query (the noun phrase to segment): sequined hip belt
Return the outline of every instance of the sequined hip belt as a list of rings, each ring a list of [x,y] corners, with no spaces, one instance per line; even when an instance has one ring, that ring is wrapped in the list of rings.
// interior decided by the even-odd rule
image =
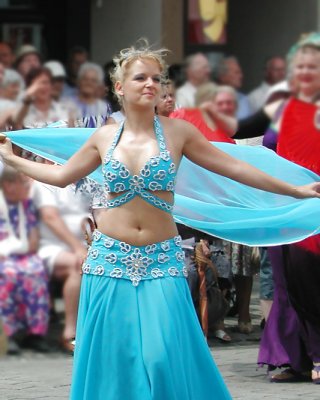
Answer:
[[[167,277],[187,277],[187,271],[184,262],[185,255],[181,247],[181,236],[176,236],[167,240],[143,246],[134,246],[127,243],[110,237],[95,229],[93,236],[92,243],[88,250],[88,255],[82,267],[82,273],[114,278],[130,280],[134,286],[138,286],[141,280],[155,279]]]

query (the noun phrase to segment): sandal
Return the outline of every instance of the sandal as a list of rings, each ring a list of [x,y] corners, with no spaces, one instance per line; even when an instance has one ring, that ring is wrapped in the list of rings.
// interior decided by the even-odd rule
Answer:
[[[315,365],[313,366],[312,375],[312,382],[316,384],[320,384],[320,365]]]
[[[61,347],[65,352],[73,355],[75,347],[75,338],[71,338],[67,339],[68,338],[61,337],[60,342]]]
[[[275,383],[290,383],[301,382],[310,381],[310,374],[306,374],[304,373],[298,372],[291,368],[287,368],[280,373],[272,376],[270,378],[270,382]]]
[[[227,343],[231,342],[231,338],[224,330],[220,329],[214,332],[214,337],[219,339],[220,340],[225,343]]]

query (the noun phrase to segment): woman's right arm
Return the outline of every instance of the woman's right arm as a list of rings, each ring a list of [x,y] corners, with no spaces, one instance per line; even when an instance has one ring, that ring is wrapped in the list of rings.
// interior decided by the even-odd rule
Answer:
[[[222,113],[218,111],[214,105],[213,106],[212,102],[208,101],[203,103],[198,107],[202,110],[203,110],[209,114],[211,118],[218,128],[224,131],[229,137],[233,137],[236,133],[238,125],[237,122],[236,118]]]
[[[78,152],[77,152],[63,165],[49,165],[27,160],[18,156],[13,154],[11,141],[6,137],[4,141],[0,142],[0,155],[3,159],[5,164],[9,165],[28,176],[38,181],[60,187],[64,187],[79,180],[93,171],[100,165],[101,160],[97,144],[100,133],[97,130],[81,148]]]
[[[283,102],[283,100],[279,100],[271,103],[265,106],[254,114],[253,115],[238,122],[238,127],[234,136],[232,135],[233,139],[243,139],[252,138],[256,137],[263,136],[265,132],[268,128],[276,113],[279,108]]]

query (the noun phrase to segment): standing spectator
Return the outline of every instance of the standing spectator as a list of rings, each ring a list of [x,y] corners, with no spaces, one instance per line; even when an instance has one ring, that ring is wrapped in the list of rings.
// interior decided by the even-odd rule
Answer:
[[[41,259],[36,254],[38,247],[38,222],[33,202],[28,198],[31,180],[10,167],[5,167],[0,180],[1,188],[0,197],[0,313],[5,332],[8,337],[8,353],[15,354],[20,353],[20,348],[15,336],[23,330],[27,334],[21,344],[26,347],[42,352],[49,351],[44,338],[47,331],[49,316],[49,303],[47,275]]]
[[[13,50],[10,44],[6,42],[0,42],[0,63],[2,63],[3,64],[5,68],[12,68],[14,63],[15,57]]]
[[[264,78],[263,82],[248,95],[250,105],[252,112],[256,112],[263,107],[266,101],[268,96],[269,90],[273,85],[284,80],[286,72],[286,64],[285,60],[281,57],[275,57],[270,58],[266,61],[264,73]]]
[[[65,308],[65,324],[61,339],[61,344],[64,349],[70,352],[73,351],[73,342],[75,334],[80,283],[81,264],[86,255],[86,248],[83,242],[82,223],[85,218],[89,215],[87,206],[85,205],[84,196],[79,193],[75,195],[74,190],[71,185],[65,188],[59,188],[47,185],[36,183],[34,193],[34,202],[40,214],[40,239],[39,254],[49,271],[51,280],[63,282],[63,296]]]
[[[235,57],[231,56],[230,57],[222,58],[218,64],[216,73],[218,82],[221,84],[231,86],[237,91],[238,102],[237,119],[244,119],[252,114],[248,98],[244,93],[240,92],[243,80],[243,73],[240,65],[238,61]]]
[[[70,51],[68,55],[67,66],[67,77],[63,95],[66,97],[74,96],[77,92],[77,81],[79,70],[82,64],[89,60],[89,56],[88,52],[84,47],[80,46],[74,46]]]
[[[40,67],[42,63],[40,54],[34,46],[29,44],[26,44],[21,46],[18,50],[16,54],[16,59],[14,65],[15,69],[17,70],[25,81],[27,76],[32,69],[36,69]]]
[[[64,67],[63,64],[58,61],[53,60],[45,63],[44,66],[45,67],[50,70],[52,78],[52,98],[56,101],[62,100],[61,99],[62,95],[64,91],[65,84],[67,75]]]
[[[210,77],[211,70],[209,62],[206,56],[202,53],[197,53],[186,57],[185,64],[186,82],[178,89],[176,94],[177,104],[180,107],[194,107],[195,103],[195,99],[194,97],[198,86],[205,83],[209,81]]]
[[[99,127],[103,125],[111,112],[110,104],[100,98],[100,89],[104,82],[104,73],[102,67],[96,63],[86,62],[80,67],[78,75],[78,91],[76,95],[70,98],[70,106],[73,116],[76,121],[76,125],[90,127]]]
[[[310,369],[313,383],[320,384],[320,310],[319,288],[320,276],[319,272],[320,256],[320,236],[316,235],[311,238],[285,246],[269,248],[269,253],[273,269],[273,275],[275,286],[274,299],[268,320],[261,340],[258,363],[274,366],[290,366],[278,374],[271,376],[271,382],[293,382],[310,379]],[[281,114],[281,122],[279,131],[271,142],[272,135],[267,136],[263,142],[267,145],[276,143],[276,150],[279,155],[316,173],[320,174],[319,151],[319,127],[317,123],[317,117],[318,111],[317,102],[320,92],[320,35],[311,33],[299,41],[290,53],[291,58],[289,69],[292,86],[295,90],[286,102]]]

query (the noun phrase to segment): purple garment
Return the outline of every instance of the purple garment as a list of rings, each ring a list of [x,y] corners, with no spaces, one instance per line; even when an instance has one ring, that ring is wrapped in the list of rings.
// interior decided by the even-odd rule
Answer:
[[[41,259],[35,253],[28,253],[23,255],[11,255],[7,257],[0,257],[0,313],[6,335],[11,336],[15,333],[21,330],[26,330],[26,333],[31,334],[45,335],[47,331],[49,319],[49,303],[48,278]],[[32,202],[29,200],[23,203],[26,219],[26,226],[28,235],[37,224],[37,217]],[[18,228],[19,221],[17,204],[9,204],[9,211],[10,221],[17,236]],[[4,223],[0,215],[0,240],[6,239],[7,234],[4,229]]]
[[[320,274],[320,256],[319,252],[320,246],[320,239],[318,235],[313,237],[313,243],[318,245],[318,251],[314,247],[314,251],[310,251],[303,246],[301,242],[285,246],[284,247],[286,283],[291,304],[297,313],[300,324],[300,335],[305,344],[306,349],[309,356],[314,362],[320,362],[320,294],[319,290]]]
[[[266,131],[263,138],[263,146],[264,146],[276,152],[277,146],[278,134],[275,127],[274,127],[272,123]]]
[[[307,355],[305,347],[301,337],[301,331],[298,317],[289,300],[287,292],[282,250],[281,246],[268,248],[268,255],[270,259],[272,267],[275,286],[273,303],[269,317],[264,328],[260,344],[258,359],[258,364],[265,364],[271,367],[281,367],[290,365],[295,371],[305,371],[311,369],[312,363]]]
[[[276,124],[283,113],[285,107],[287,103],[288,102],[283,102],[280,106],[276,111],[272,121],[269,126],[267,130],[265,131],[263,139],[263,146],[264,146],[276,152],[277,148],[278,136],[279,130],[276,125]]]

